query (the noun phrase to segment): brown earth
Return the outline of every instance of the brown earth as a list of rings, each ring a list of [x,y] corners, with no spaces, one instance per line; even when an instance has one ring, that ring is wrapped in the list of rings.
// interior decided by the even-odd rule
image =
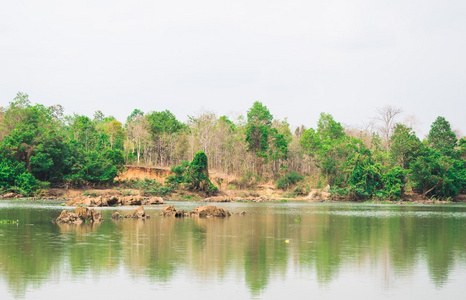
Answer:
[[[132,180],[145,179],[150,179],[155,180],[161,183],[164,183],[166,177],[173,174],[170,170],[170,168],[155,167],[139,166],[129,165],[125,165],[126,170],[119,175],[115,180],[118,181]]]

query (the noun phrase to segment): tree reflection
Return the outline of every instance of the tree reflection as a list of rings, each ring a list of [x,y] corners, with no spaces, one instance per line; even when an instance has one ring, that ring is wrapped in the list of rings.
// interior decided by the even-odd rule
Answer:
[[[229,280],[227,274],[241,275],[252,296],[258,296],[266,290],[272,279],[284,278],[291,268],[313,274],[320,285],[326,285],[350,269],[356,275],[360,266],[367,266],[385,275],[380,276],[385,286],[389,288],[391,276],[411,276],[419,264],[427,270],[434,285],[440,287],[447,282],[451,270],[459,264],[466,265],[464,218],[440,214],[426,214],[418,207],[393,206],[387,209],[389,214],[378,214],[376,209],[368,213],[338,206],[324,206],[301,214],[298,223],[294,215],[284,212],[277,213],[273,208],[264,207],[262,213],[241,216],[235,215],[226,219],[166,218],[153,214],[151,219],[145,220],[128,219],[117,221],[109,221],[110,210],[103,224],[55,225],[36,216],[37,211],[17,209],[15,213],[20,219],[29,220],[35,225],[24,224],[0,227],[0,269],[2,277],[15,297],[20,297],[33,286],[38,287],[56,276],[71,276],[78,279],[86,274],[110,276],[122,268],[133,277],[147,278],[152,282],[170,282],[182,272],[202,283],[209,283],[215,280]],[[1,211],[11,217],[14,213]]]

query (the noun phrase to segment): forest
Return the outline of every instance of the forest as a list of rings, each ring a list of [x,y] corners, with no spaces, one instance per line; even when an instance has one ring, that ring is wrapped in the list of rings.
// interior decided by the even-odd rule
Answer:
[[[123,123],[98,111],[91,117],[76,114],[64,115],[64,107],[57,105],[48,107],[38,104],[33,105],[26,93],[18,93],[6,108],[0,108],[0,193],[13,192],[24,196],[41,195],[50,187],[75,188],[88,186],[99,187],[112,187],[118,174],[128,165],[171,167],[173,174],[159,190],[164,193],[185,189],[215,194],[218,189],[209,181],[208,170],[237,175],[239,179],[232,188],[251,187],[265,181],[272,182],[290,196],[306,195],[313,188],[329,187],[331,193],[337,197],[354,200],[373,199],[399,200],[412,192],[426,198],[450,199],[464,192],[466,185],[466,138],[456,135],[447,119],[440,116],[432,123],[428,136],[421,140],[407,122],[396,122],[402,109],[388,106],[379,109],[373,126],[346,128],[328,113],[322,113],[315,128],[291,127],[287,121],[275,119],[266,106],[258,101],[253,103],[246,115],[233,119],[208,112],[189,117],[186,123],[181,122],[169,110],[144,112],[135,108]]]

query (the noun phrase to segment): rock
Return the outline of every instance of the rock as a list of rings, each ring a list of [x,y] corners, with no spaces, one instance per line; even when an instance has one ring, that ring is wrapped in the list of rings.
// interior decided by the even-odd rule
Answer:
[[[170,205],[168,206],[163,208],[162,211],[162,215],[165,216],[172,216],[172,215],[174,216],[176,212],[176,210],[174,206],[175,205]]]
[[[321,190],[319,189],[312,189],[308,195],[308,196],[304,198],[307,200],[316,200],[318,201],[329,200],[331,197],[330,193],[326,191],[326,189]]]
[[[230,212],[221,208],[216,208],[218,207],[210,205],[208,206],[202,206],[198,207],[191,211],[192,212],[187,213],[183,210],[177,211],[173,205],[162,208],[162,215],[165,216],[183,217],[187,216],[210,217],[226,217],[231,216]]]
[[[150,218],[150,216],[146,215],[143,206],[139,206],[141,207],[136,208],[130,217],[133,218],[140,218],[138,219]]]
[[[81,205],[90,206],[91,204],[91,198],[89,197],[78,197],[71,199],[67,201],[66,206],[76,206]]]
[[[188,214],[191,216],[206,217],[226,217],[231,216],[230,212],[221,208],[216,208],[218,207],[210,205],[208,206],[201,206],[196,208]]]
[[[68,206],[77,206],[81,205],[89,207],[115,206],[116,205],[146,205],[165,204],[163,198],[159,197],[143,198],[140,196],[134,196],[120,197],[112,195],[110,196],[86,197],[78,197],[70,200],[65,204]]]
[[[63,210],[60,215],[56,219],[52,220],[53,223],[62,224],[80,224],[84,222],[84,220],[80,218],[79,218],[77,214],[72,212],[68,212],[67,210]]]
[[[203,201],[206,202],[231,202],[232,200],[232,198],[225,196],[215,196],[213,197],[209,197],[204,199]]]
[[[243,216],[247,214],[245,213],[247,212],[243,211],[238,214]]]
[[[116,212],[112,214],[111,218],[115,220],[118,220],[123,219],[123,215],[122,217],[119,212]]]
[[[162,210],[162,215],[165,216],[183,217],[186,216],[186,211],[182,210],[178,211],[175,209],[174,205],[169,205],[171,206],[164,207]]]
[[[81,224],[87,221],[92,223],[97,222],[102,222],[103,218],[101,214],[92,209],[88,209],[87,207],[77,207],[75,212],[70,212],[64,209],[59,216],[51,222],[62,224],[64,223],[69,224]]]
[[[75,211],[75,212],[78,216],[79,217],[90,222],[99,222],[103,221],[103,218],[101,214],[97,212],[93,209],[89,209],[86,207],[77,207]]]
[[[117,204],[119,199],[117,196],[110,196],[105,198],[104,202],[106,205],[107,206],[112,206]]]
[[[145,205],[152,205],[165,204],[165,203],[162,197],[150,197],[152,198],[144,199],[142,200],[142,204]]]
[[[141,205],[142,197],[140,196],[126,196],[128,197],[123,197],[118,200],[120,201],[118,201],[120,205]]]
[[[21,195],[14,193],[5,193],[7,194],[0,195],[0,199],[10,199],[17,198],[21,197]]]

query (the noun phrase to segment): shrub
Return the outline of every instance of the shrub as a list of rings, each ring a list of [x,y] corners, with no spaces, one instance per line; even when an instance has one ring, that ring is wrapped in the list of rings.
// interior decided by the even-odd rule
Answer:
[[[124,187],[134,189],[140,190],[142,195],[163,196],[173,193],[173,188],[167,185],[165,186],[159,182],[155,180],[149,179],[143,180],[131,180],[123,182]],[[126,194],[130,194],[130,191],[127,191]]]
[[[283,190],[287,190],[292,186],[296,185],[298,182],[303,180],[304,178],[304,176],[300,175],[295,172],[290,172],[292,173],[287,174],[283,177],[278,180],[277,183],[277,187]]]
[[[204,192],[208,195],[212,195],[217,193],[218,189],[215,185],[213,185],[209,178],[208,167],[208,160],[206,154],[202,151],[198,151],[191,162],[183,161],[180,165],[172,167],[171,169],[174,175],[168,176],[166,182],[168,187],[175,188],[181,185],[188,190],[193,191],[199,191]]]

